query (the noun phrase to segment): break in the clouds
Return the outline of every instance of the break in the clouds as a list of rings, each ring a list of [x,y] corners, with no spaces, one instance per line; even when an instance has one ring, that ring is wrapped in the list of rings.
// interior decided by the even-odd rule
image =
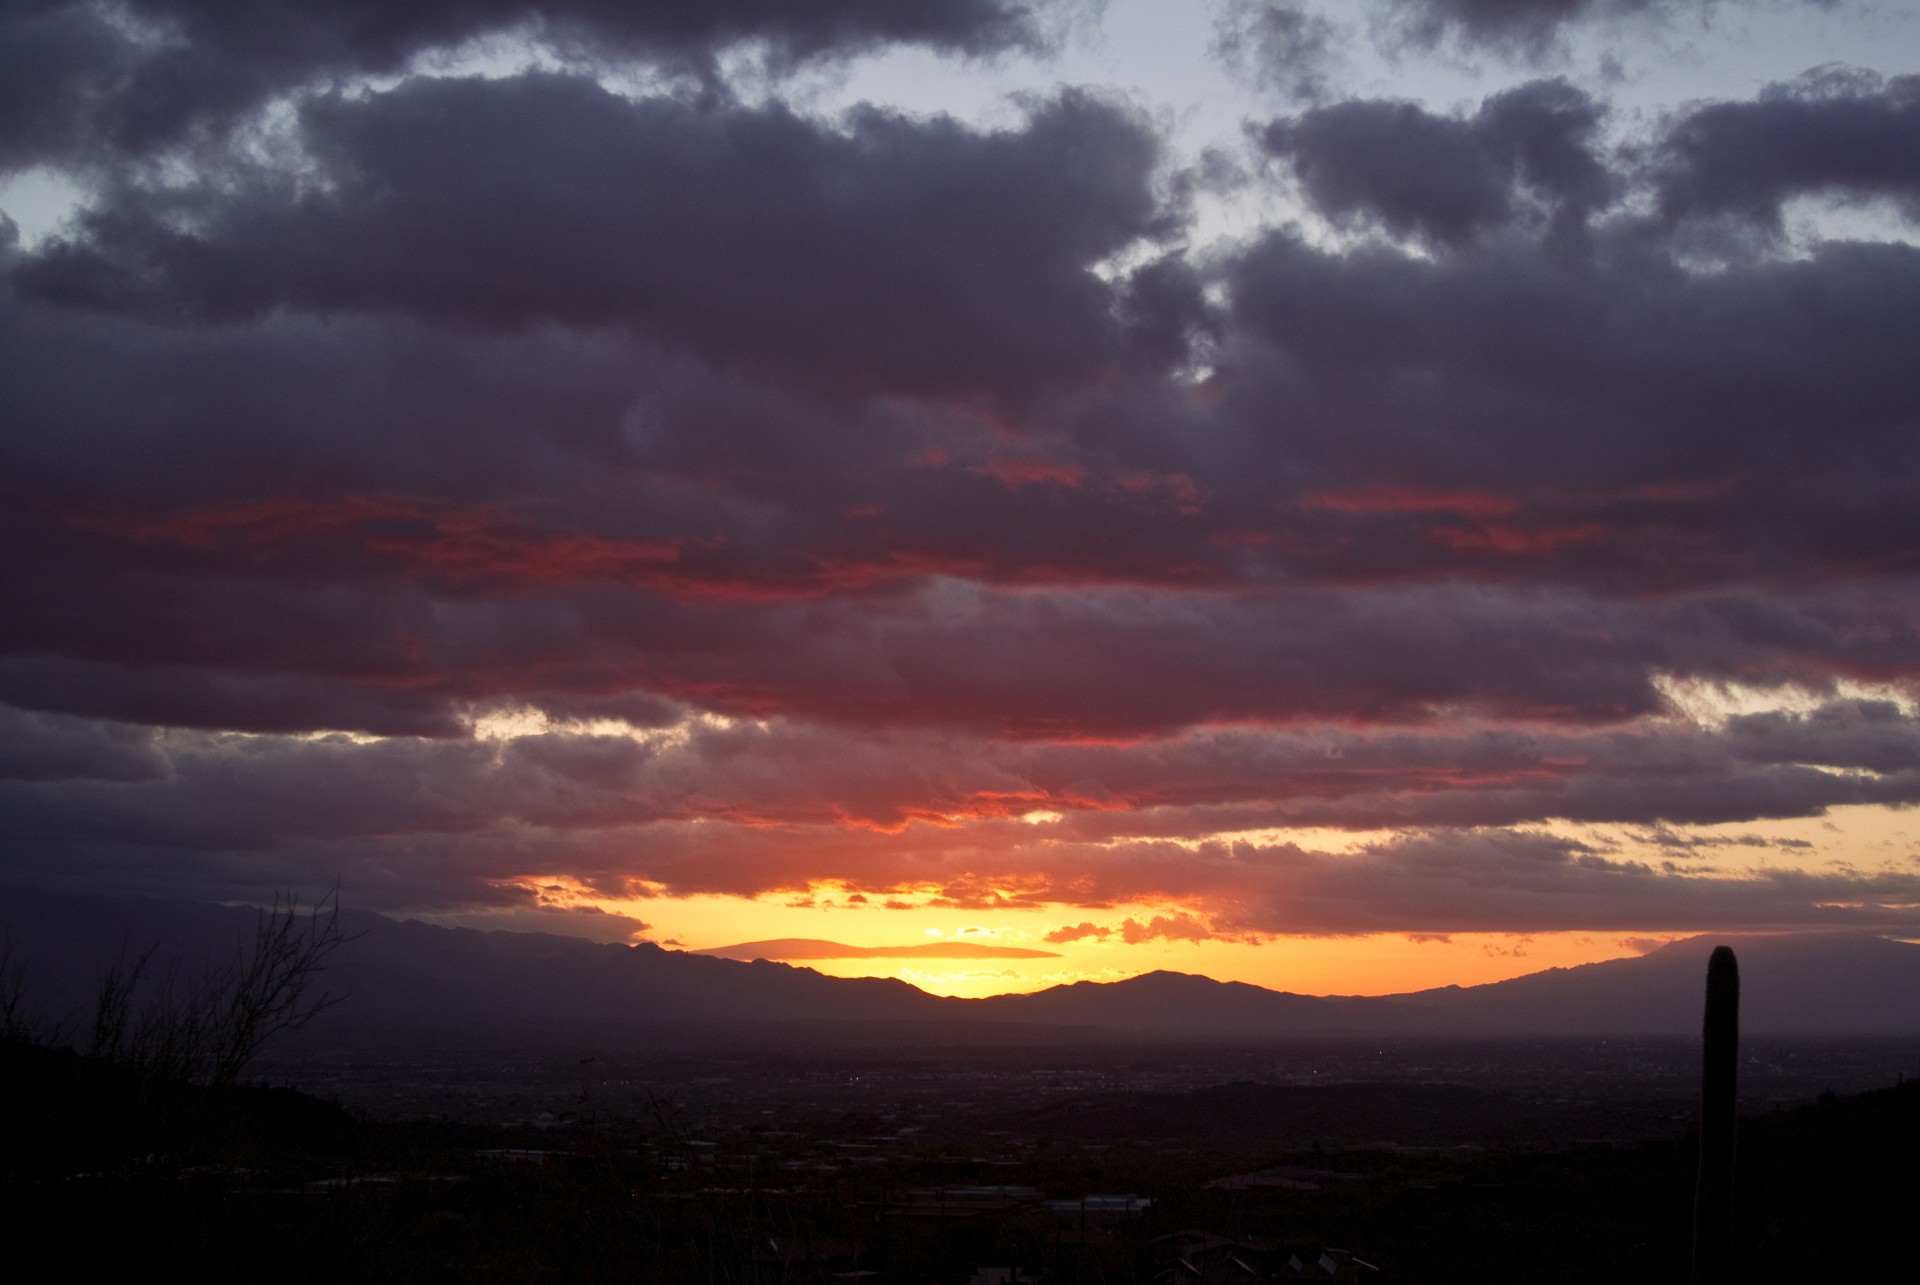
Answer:
[[[1629,107],[1556,47],[1680,24],[1702,58],[1735,5],[1383,3],[1361,24],[1335,6],[1228,4],[1195,14],[1205,75],[1257,86],[1232,130],[1196,142],[1150,86],[1061,80],[1094,10],[1066,4],[436,4],[376,15],[318,1],[275,11],[155,2],[33,5],[1,20],[0,168],[65,183],[73,206],[43,235],[0,223],[0,523],[10,554],[0,621],[0,846],[11,881],[241,896],[344,879],[364,905],[579,929],[594,900],[858,896],[858,907],[1018,908],[1055,914],[1055,945],[1354,934],[1854,926],[1914,930],[1912,853],[1809,847],[1767,826],[1904,809],[1920,799],[1920,588],[1919,119],[1913,67],[1810,65],[1750,92]],[[1031,82],[990,114],[832,95],[901,52]],[[1368,58],[1412,70],[1474,43],[1500,55],[1470,98],[1384,90]]]

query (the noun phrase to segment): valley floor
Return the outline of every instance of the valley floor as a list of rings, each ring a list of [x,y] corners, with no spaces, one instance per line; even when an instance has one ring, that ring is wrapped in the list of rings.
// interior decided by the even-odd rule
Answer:
[[[1491,1064],[1561,1068],[1471,1084],[1408,1075],[1324,1084],[1218,1077],[1256,1068],[1222,1049],[1209,1084],[1197,1049],[1113,1057],[968,1054],[960,1065],[884,1055],[681,1062],[679,1082],[614,1084],[641,1064],[502,1064],[476,1089],[473,1062],[451,1057],[437,1064],[445,1110],[409,1119],[282,1089],[209,1090],[155,1082],[72,1055],[10,1040],[3,1053],[6,1100],[16,1105],[0,1194],[16,1227],[30,1227],[81,1275],[171,1267],[203,1280],[508,1281],[998,1281],[1103,1282],[1359,1279],[1388,1282],[1685,1281],[1694,1161],[1688,1094],[1648,1047],[1633,1055],[1652,1071],[1625,1093],[1618,1077],[1584,1077],[1590,1097],[1565,1095],[1578,1059],[1512,1047]],[[1818,1270],[1823,1278],[1866,1279],[1901,1252],[1920,1145],[1920,1086],[1893,1070],[1876,1091],[1753,1104],[1740,1132],[1740,1240],[1751,1280]],[[1920,1051],[1876,1045],[1797,1050],[1799,1060],[1862,1074]],[[1430,1063],[1489,1056],[1485,1050],[1431,1050]]]

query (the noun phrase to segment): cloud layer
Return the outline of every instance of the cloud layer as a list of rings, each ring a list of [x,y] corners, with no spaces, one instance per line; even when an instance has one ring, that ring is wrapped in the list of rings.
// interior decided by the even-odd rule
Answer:
[[[315,0],[270,30],[219,4],[42,4],[0,21],[0,105],[0,170],[62,172],[84,191],[73,218],[42,241],[0,235],[0,482],[10,567],[0,619],[0,847],[10,879],[234,894],[344,875],[383,909],[529,906],[544,878],[604,897],[853,891],[875,903],[1058,907],[1058,942],[1252,935],[1859,925],[1913,929],[1920,882],[1910,866],[1741,865],[1674,840],[1666,866],[1565,834],[1569,823],[1662,835],[1920,799],[1920,585],[1920,254],[1906,237],[1804,236],[1808,205],[1920,219],[1920,94],[1914,78],[1826,68],[1739,101],[1693,102],[1627,131],[1599,88],[1540,77],[1454,110],[1345,94],[1329,73],[1282,89],[1306,107],[1246,123],[1243,179],[1292,213],[1201,244],[1207,171],[1150,112],[1111,90],[1050,86],[991,126],[869,104],[831,118],[781,94],[794,69],[908,44],[959,58],[1042,51],[1066,9],[1008,4],[429,5],[381,16]],[[1403,3],[1413,31],[1536,52],[1573,23],[1659,5]],[[1321,57],[1328,34],[1301,10],[1241,7],[1237,55]],[[1798,706],[1685,719],[1674,691],[1795,692]],[[455,64],[482,40],[536,42],[543,65],[481,74]],[[1291,829],[1393,835],[1344,849],[1275,837]],[[728,77],[751,50],[773,89],[751,96]]]

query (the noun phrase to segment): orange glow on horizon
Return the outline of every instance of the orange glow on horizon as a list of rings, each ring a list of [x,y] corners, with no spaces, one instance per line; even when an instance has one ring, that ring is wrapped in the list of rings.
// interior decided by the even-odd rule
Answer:
[[[1184,907],[1162,903],[1123,904],[1099,909],[1023,904],[1016,889],[1000,889],[1005,904],[986,909],[940,904],[930,888],[917,895],[925,900],[877,899],[828,884],[807,895],[751,898],[709,895],[632,900],[601,897],[575,880],[542,881],[537,898],[556,920],[544,930],[618,940],[621,935],[580,930],[642,920],[649,926],[626,937],[697,952],[749,942],[828,941],[859,949],[955,941],[1052,953],[1038,958],[807,957],[785,962],[835,977],[891,977],[937,995],[970,997],[1029,992],[1082,981],[1113,982],[1161,969],[1315,995],[1385,995],[1449,985],[1467,986],[1639,953],[1646,940],[1622,933],[1450,934],[1386,933],[1340,937],[1208,937],[1200,940],[1146,935],[1157,926],[1177,931],[1195,919]],[[585,908],[607,917],[596,924],[567,923],[560,914]],[[1085,923],[1103,935],[1049,941],[1050,935]],[[495,915],[457,916],[469,926],[486,927]],[[502,918],[490,926],[526,929],[537,925]]]
[[[830,879],[753,895],[682,892],[658,883],[593,884],[562,873],[530,875],[501,883],[515,898],[505,907],[437,917],[443,922],[573,934],[605,941],[649,941],[673,948],[709,952],[747,943],[807,942],[788,962],[833,976],[894,978],[937,994],[972,997],[1032,991],[1082,981],[1114,981],[1156,970],[1178,971],[1309,995],[1383,995],[1450,985],[1468,986],[1635,954],[1666,940],[1725,927],[1711,923],[1649,931],[1629,926],[1571,931],[1361,932],[1346,936],[1268,935],[1227,930],[1219,915],[1232,890],[1217,889],[1207,898],[1156,897],[1108,903],[1071,871],[1047,872],[1042,841],[1027,874],[1005,870],[878,887]],[[1909,815],[1861,804],[1836,808],[1821,817],[1684,827],[1684,833],[1556,823],[1543,829],[1569,841],[1607,846],[1617,859],[1672,860],[1664,844],[1681,837],[1701,846],[1696,877],[1757,878],[1794,868],[1813,874],[1839,860],[1863,869],[1902,870],[1915,859]],[[1326,854],[1356,853],[1391,836],[1389,831],[1272,830],[1215,835],[1212,841],[1300,847]],[[947,958],[924,948],[942,941],[969,943],[965,958]],[[870,953],[915,946],[911,955]],[[1018,951],[997,957],[980,946]]]

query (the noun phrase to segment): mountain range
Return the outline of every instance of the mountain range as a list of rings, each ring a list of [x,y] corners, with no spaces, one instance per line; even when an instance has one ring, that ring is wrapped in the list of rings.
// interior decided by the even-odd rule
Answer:
[[[350,939],[328,959],[322,984],[345,999],[325,1016],[325,1031],[346,1035],[406,1032],[417,1040],[571,1024],[618,1032],[816,1040],[886,1038],[985,1041],[1184,1039],[1258,1041],[1315,1036],[1685,1035],[1699,1027],[1706,958],[1714,944],[1731,944],[1741,959],[1744,1029],[1752,1034],[1920,1035],[1920,945],[1853,934],[1700,937],[1674,942],[1641,956],[1541,972],[1483,986],[1439,988],[1381,997],[1308,996],[1163,970],[1112,983],[1086,982],[982,999],[941,998],[892,979],[843,979],[782,963],[721,958],[648,945],[608,945],[557,935],[444,927],[362,913],[341,916]],[[69,1018],[83,1011],[108,966],[154,948],[148,976],[182,975],[231,957],[257,921],[252,909],[147,899],[76,896],[15,888],[0,891],[0,921],[10,969],[29,1010]]]

